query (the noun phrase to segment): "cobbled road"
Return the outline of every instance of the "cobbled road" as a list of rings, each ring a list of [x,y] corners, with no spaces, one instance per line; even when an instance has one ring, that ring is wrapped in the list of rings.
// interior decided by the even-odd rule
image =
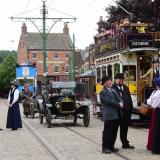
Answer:
[[[102,148],[98,145],[71,131],[67,129],[52,121],[52,128],[47,128],[46,123],[44,118],[43,120],[43,124],[40,124],[39,121],[38,114],[35,114],[35,118],[33,119],[29,116],[28,118],[23,115],[23,108],[20,104],[21,116],[22,120],[33,132],[53,153],[59,160],[122,160],[124,159],[112,153],[108,155],[102,153]],[[50,156],[36,140],[26,128],[23,124],[23,129],[18,129],[17,131],[13,131],[5,128],[6,124],[7,115],[8,107],[4,102],[0,102],[0,127],[4,129],[4,130],[0,132],[0,160],[44,160],[48,160],[52,159]],[[144,160],[151,159],[158,160],[160,159],[160,155],[156,155],[151,153],[146,147],[148,136],[148,128],[138,129],[131,127],[129,127],[128,137],[130,144],[135,146],[135,150],[127,149],[122,149],[122,145],[118,134],[116,142],[115,147],[120,149],[118,153],[132,160]],[[102,139],[103,123],[100,118],[92,116],[91,117],[90,123],[89,127],[84,127],[82,120],[78,119],[76,125],[70,120],[65,121],[60,120],[56,120],[56,122],[59,122],[93,140],[100,144],[102,143]],[[92,106],[90,106],[91,111]]]

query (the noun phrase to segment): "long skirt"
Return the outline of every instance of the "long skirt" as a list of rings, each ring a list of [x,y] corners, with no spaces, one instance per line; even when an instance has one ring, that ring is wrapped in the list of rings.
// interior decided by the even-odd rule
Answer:
[[[156,108],[155,114],[154,125],[153,141],[152,149],[152,153],[159,154],[160,154],[160,108]]]
[[[146,148],[150,149],[151,150],[152,149],[153,139],[154,123],[155,113],[155,109],[152,109],[152,113],[151,118],[150,125],[148,138],[148,142]]]
[[[19,104],[18,101],[14,103],[12,107],[9,107],[8,111],[8,115],[7,120],[6,128],[22,128],[21,117],[19,108]]]

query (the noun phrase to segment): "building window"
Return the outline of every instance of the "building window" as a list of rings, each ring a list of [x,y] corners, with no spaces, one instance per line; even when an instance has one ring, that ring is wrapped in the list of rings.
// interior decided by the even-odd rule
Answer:
[[[55,53],[54,56],[55,59],[59,59],[59,53]]]
[[[46,66],[46,73],[48,73],[48,66]]]
[[[69,71],[69,66],[65,66],[65,72],[68,73]]]
[[[48,59],[48,53],[46,51],[46,59]]]
[[[65,53],[65,59],[69,59],[70,55],[69,53]]]
[[[37,59],[37,53],[33,53],[33,59]]]
[[[59,66],[55,66],[55,73],[59,73]]]

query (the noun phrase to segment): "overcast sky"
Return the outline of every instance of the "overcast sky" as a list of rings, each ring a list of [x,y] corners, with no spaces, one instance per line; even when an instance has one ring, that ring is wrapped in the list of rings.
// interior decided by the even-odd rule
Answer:
[[[93,35],[97,34],[96,27],[97,29],[97,23],[101,15],[105,19],[107,15],[107,11],[104,11],[104,7],[108,5],[113,0],[47,0],[46,4],[48,11],[48,18],[57,18],[61,17],[66,18],[70,18],[77,17],[76,22],[68,24],[69,28],[69,32],[72,39],[73,33],[75,34],[76,44],[75,43],[76,49],[83,49],[93,42]],[[11,21],[12,20],[8,18],[12,16],[19,17],[37,17],[41,18],[43,14],[39,13],[42,8],[42,4],[43,4],[41,0],[0,0],[0,7],[1,5],[0,13],[1,17],[0,34],[0,50],[17,50],[18,44],[20,38],[21,30],[22,23],[25,22],[27,26],[27,32],[39,32],[36,28],[30,21],[20,20],[20,21],[16,19]],[[63,31],[64,22],[58,22],[52,29],[50,32],[53,33],[62,33]],[[47,20],[46,25],[50,27],[52,24],[52,20]],[[42,20],[38,20],[36,23],[40,28],[42,25]],[[74,20],[63,20],[62,21],[71,22]],[[56,10],[61,12],[54,11]]]

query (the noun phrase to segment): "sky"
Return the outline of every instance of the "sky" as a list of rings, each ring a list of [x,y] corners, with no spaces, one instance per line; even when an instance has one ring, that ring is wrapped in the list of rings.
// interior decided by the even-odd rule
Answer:
[[[57,22],[50,31],[50,33],[63,33],[64,22],[72,22],[68,24],[70,37],[73,38],[73,32],[75,35],[75,43],[76,49],[83,49],[94,42],[93,36],[98,33],[96,30],[100,15],[104,17],[102,18],[106,20],[107,12],[103,9],[111,3],[115,5],[111,0],[54,0],[46,0],[46,6],[48,10],[47,18],[71,18],[76,17],[77,19],[75,23],[73,19],[65,19],[60,22]],[[1,5],[0,13],[1,17],[0,34],[0,50],[17,50],[20,37],[21,33],[21,27],[23,22],[26,23],[28,32],[38,32],[37,28],[29,21],[27,21],[24,19],[19,19],[21,20],[15,19],[12,20],[8,17],[27,17],[42,18],[42,14],[40,12],[43,4],[41,0],[0,0],[0,7]],[[53,22],[52,20],[46,20],[46,25],[48,29],[52,26]],[[42,30],[42,20],[38,20],[34,23]]]

